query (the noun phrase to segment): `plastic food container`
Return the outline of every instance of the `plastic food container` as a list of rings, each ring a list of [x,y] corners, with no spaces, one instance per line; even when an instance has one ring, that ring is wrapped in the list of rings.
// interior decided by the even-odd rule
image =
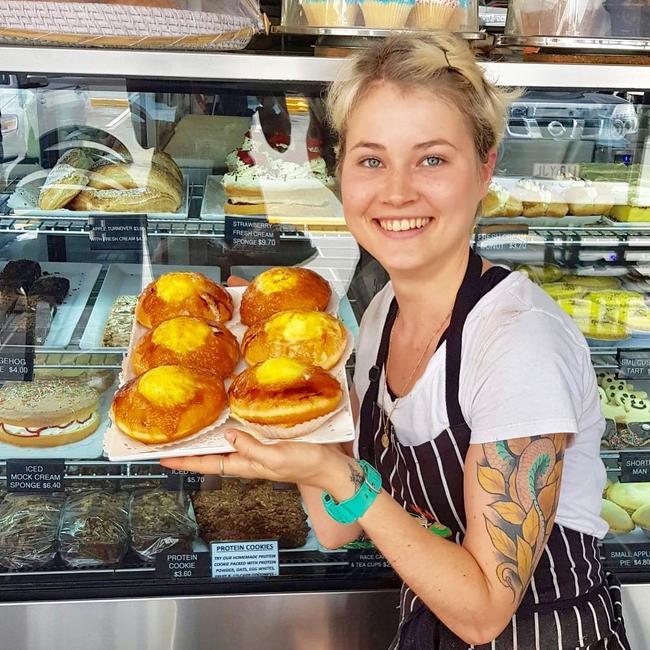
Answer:
[[[505,34],[521,36],[554,36],[577,37],[602,37],[612,35],[612,22],[603,0],[511,0],[506,23]]]
[[[476,0],[283,0],[282,13],[282,25],[288,28],[293,27],[334,28],[401,29],[423,30],[440,29],[456,32],[478,32],[478,6]]]
[[[259,10],[259,0],[110,0],[59,2],[47,2],[36,0],[0,0],[0,43],[63,45],[119,48],[236,50],[245,48],[253,35],[265,29],[264,17]]]

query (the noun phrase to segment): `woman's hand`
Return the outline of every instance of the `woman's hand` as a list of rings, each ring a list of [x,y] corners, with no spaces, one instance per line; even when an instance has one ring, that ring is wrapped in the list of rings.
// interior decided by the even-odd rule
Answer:
[[[328,491],[346,481],[346,477],[349,473],[348,464],[351,459],[341,452],[338,446],[313,444],[296,442],[281,442],[273,445],[263,444],[251,435],[239,430],[233,429],[226,432],[225,436],[237,453],[161,459],[160,464],[168,468],[208,474],[235,476],[243,478],[257,478],[280,482],[290,482],[314,487]]]

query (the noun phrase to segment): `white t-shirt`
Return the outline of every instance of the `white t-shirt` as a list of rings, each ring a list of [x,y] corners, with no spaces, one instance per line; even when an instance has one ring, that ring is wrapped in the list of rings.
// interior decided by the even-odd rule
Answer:
[[[520,273],[513,272],[483,297],[469,314],[463,331],[459,393],[461,410],[471,431],[470,445],[552,433],[573,433],[573,441],[566,450],[556,522],[562,526],[602,538],[608,530],[606,522],[600,517],[601,497],[607,474],[600,457],[600,442],[605,426],[600,407],[597,383],[586,341],[573,322],[546,293]],[[449,426],[445,404],[445,364],[446,346],[443,342],[410,392],[400,400],[392,416],[396,436],[403,445],[415,446],[433,439]],[[372,301],[362,318],[357,349],[354,384],[358,396],[361,401],[369,385],[368,371],[374,365],[386,315],[394,294],[390,282]],[[378,401],[388,407],[391,399],[382,376]]]

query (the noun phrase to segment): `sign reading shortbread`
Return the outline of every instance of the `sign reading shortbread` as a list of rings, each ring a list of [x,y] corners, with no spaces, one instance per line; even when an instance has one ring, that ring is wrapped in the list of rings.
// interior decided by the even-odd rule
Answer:
[[[107,216],[92,216],[88,218],[90,230],[89,234],[91,250],[140,250],[146,241],[147,225],[146,215],[129,215]]]
[[[5,346],[0,349],[0,381],[32,381],[34,369],[34,347],[9,346]]]
[[[621,469],[620,480],[621,483],[639,482],[646,482],[650,481],[650,457],[644,452],[634,452],[620,451],[620,465]]]
[[[65,465],[63,460],[55,460],[51,459],[34,461],[35,460],[8,459],[6,463],[7,492],[32,493],[45,493],[60,492],[64,490]]]
[[[226,245],[232,249],[241,250],[274,250],[279,244],[279,225],[270,224],[264,217],[231,217],[226,214],[225,221],[225,239]]]
[[[278,540],[265,540],[263,541],[225,542],[215,542],[211,544],[212,568],[212,578],[239,578],[273,576],[279,576]]]

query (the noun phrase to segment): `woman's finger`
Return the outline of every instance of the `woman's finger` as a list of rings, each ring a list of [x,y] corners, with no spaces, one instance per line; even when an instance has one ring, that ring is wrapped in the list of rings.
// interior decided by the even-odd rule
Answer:
[[[238,429],[230,429],[225,434],[226,440],[234,447],[236,451],[243,455],[249,460],[265,466],[270,466],[277,458],[278,452],[273,445],[266,445],[258,441],[254,436]]]
[[[236,276],[230,276],[227,280],[227,287],[235,287],[248,286],[249,282],[243,278]]]
[[[226,463],[227,455],[223,454],[212,455],[196,456],[164,458],[159,461],[160,465],[171,469],[187,471],[205,474],[220,474],[221,470],[221,462]]]

